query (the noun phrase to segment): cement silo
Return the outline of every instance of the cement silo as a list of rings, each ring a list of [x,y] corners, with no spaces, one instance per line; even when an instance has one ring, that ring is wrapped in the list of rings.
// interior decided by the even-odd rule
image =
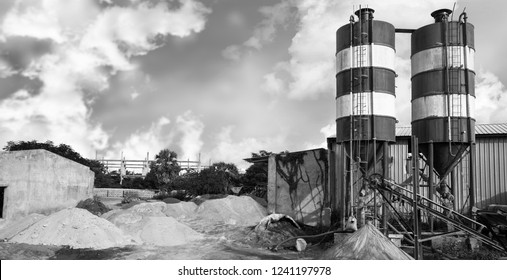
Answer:
[[[466,14],[462,14],[455,22],[450,18],[452,11],[447,9],[442,9],[431,13],[436,22],[425,26],[412,33],[412,53],[411,57],[412,67],[412,134],[418,138],[421,151],[428,159],[433,149],[434,169],[441,179],[449,174],[456,162],[460,160],[471,144],[475,143],[475,131],[474,106],[475,102],[474,41],[474,26],[466,22]]]
[[[381,21],[373,20],[374,9],[364,8],[355,12],[358,18],[351,16],[350,23],[339,28],[336,33],[336,127],[337,131],[336,140],[343,152],[342,177],[340,181],[342,213],[341,218],[355,215],[358,205],[358,196],[364,195],[367,183],[363,179],[374,173],[384,173],[388,156],[387,142],[395,142],[395,73],[394,69],[395,51],[395,29],[392,24]]]

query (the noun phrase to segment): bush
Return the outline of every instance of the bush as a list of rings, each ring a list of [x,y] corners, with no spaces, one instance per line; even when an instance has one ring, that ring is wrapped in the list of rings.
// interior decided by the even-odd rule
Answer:
[[[103,204],[97,196],[94,196],[93,199],[91,198],[84,200],[80,201],[75,208],[79,208],[87,210],[91,213],[95,215],[99,216],[111,210],[107,206]]]

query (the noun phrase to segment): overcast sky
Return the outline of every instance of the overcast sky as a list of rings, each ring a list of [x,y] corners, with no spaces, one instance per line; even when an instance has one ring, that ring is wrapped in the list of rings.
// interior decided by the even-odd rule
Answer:
[[[246,167],[242,159],[261,149],[275,152],[304,150],[324,146],[326,136],[334,134],[335,106],[335,80],[334,75],[335,31],[347,22],[354,8],[361,4],[375,9],[375,19],[391,22],[398,28],[418,28],[434,22],[429,13],[440,8],[452,8],[454,1],[431,0],[423,1],[393,0],[389,1],[243,0],[21,0],[0,0],[0,146],[4,146],[7,141],[28,140],[51,141],[68,144],[85,157],[119,158],[122,151],[127,159],[143,159],[148,151],[152,157],[163,148],[175,150],[181,159],[196,159],[199,152],[204,161],[227,161]],[[470,22],[475,25],[476,51],[477,118],[479,123],[507,122],[507,73],[504,53],[507,40],[504,29],[507,25],[505,1],[457,1],[457,16],[466,7]],[[400,124],[410,124],[410,81],[409,34],[397,34],[397,117]]]

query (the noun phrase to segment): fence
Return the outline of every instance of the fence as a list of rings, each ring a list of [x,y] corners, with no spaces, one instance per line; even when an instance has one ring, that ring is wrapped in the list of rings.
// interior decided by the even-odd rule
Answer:
[[[123,197],[127,193],[135,193],[141,198],[150,199],[154,197],[158,192],[158,190],[154,190],[134,189],[128,189],[106,188],[94,188],[93,190],[93,194],[99,197],[105,198],[106,197],[118,197],[116,198]]]

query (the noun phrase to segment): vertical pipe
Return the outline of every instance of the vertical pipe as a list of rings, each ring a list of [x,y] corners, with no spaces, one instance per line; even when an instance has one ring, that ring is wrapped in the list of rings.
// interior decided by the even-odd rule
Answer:
[[[345,146],[345,142],[344,142],[340,145],[341,151],[342,159],[341,170],[342,168],[341,185],[340,183],[341,189],[340,188],[341,196],[341,211],[340,215],[342,224],[342,230],[345,230],[346,220],[346,213],[347,209],[346,202],[346,197],[347,193],[346,190],[348,186],[347,183],[347,171],[346,173],[347,167],[347,159]]]
[[[374,226],[377,226],[377,192],[378,191],[374,190],[374,205],[373,214],[374,219],[373,220]],[[376,138],[373,138],[374,154],[373,164],[374,168],[373,170],[373,174],[378,173],[376,172],[377,158],[377,153]]]
[[[430,140],[429,145],[429,156],[428,160],[429,162],[429,176],[428,180],[429,188],[429,193],[428,198],[432,201],[434,201],[434,197],[435,189],[433,177],[434,163],[434,145],[432,140]],[[430,232],[433,233],[434,229],[434,220],[432,215],[429,215]]]
[[[389,149],[387,141],[383,141],[383,163],[382,161],[383,168],[383,177],[386,178],[388,177],[388,161]],[[387,211],[387,202],[383,201],[382,206],[382,226],[383,232],[387,237],[388,231],[387,223],[388,218]],[[385,190],[384,197],[390,199],[389,193]]]
[[[470,216],[473,217],[473,213],[472,211],[475,206],[476,200],[475,196],[475,192],[476,186],[475,187],[476,179],[476,172],[475,168],[476,154],[476,147],[475,143],[471,143],[470,147],[469,160],[469,183],[470,187],[469,191],[470,199],[470,204],[469,208]]]
[[[350,125],[349,148],[349,164],[344,166],[346,171],[348,166],[349,172],[345,172],[344,173],[345,178],[344,183],[344,188],[350,188],[349,192],[345,192],[346,195],[350,196],[347,206],[347,215],[350,215],[349,206],[352,207],[352,203],[353,175],[352,171],[353,167],[352,155],[353,153],[354,125],[354,109],[353,105],[354,95],[354,36],[354,18],[352,15],[350,18],[350,69],[350,110],[351,114],[350,119]],[[350,182],[346,181],[349,177]],[[343,153],[344,157],[347,154]],[[345,226],[345,223],[342,224]],[[361,33],[361,31],[358,32]]]
[[[370,95],[370,112],[366,112],[370,114],[371,118],[370,129],[372,138],[375,139],[376,137],[375,119],[374,116],[375,112],[373,110],[374,107],[373,100],[374,78],[373,73],[373,21],[373,17],[370,17],[368,23],[368,41],[370,50],[369,55],[370,67],[368,68]],[[375,150],[377,145],[373,145]]]
[[[451,172],[450,175],[450,183],[451,193],[454,198],[458,197],[457,196],[457,180],[456,167],[454,167]],[[456,210],[456,204],[454,201],[452,204],[452,210]]]
[[[419,241],[420,233],[420,229],[419,225],[420,219],[419,211],[417,203],[418,203],[419,183],[419,161],[418,140],[416,136],[412,136],[413,163],[412,173],[413,183],[413,205],[414,237],[414,258],[417,260],[422,258],[422,252]]]

